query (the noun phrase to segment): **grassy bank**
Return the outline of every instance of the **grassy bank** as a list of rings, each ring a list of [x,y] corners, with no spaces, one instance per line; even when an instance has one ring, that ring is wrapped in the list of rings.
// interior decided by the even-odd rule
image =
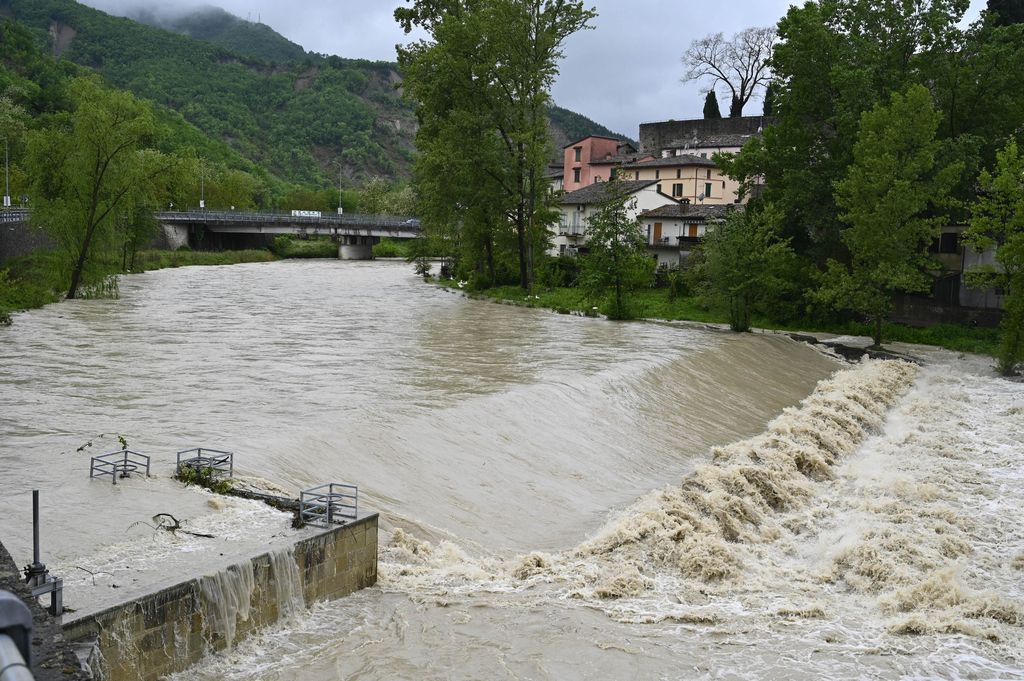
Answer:
[[[955,351],[994,355],[998,347],[999,333],[997,329],[976,328],[960,325],[944,324],[923,328],[888,323],[883,328],[883,336],[886,342],[901,342],[942,347]],[[593,303],[587,300],[578,288],[556,288],[526,293],[518,286],[505,286],[470,293],[474,297],[551,310],[565,314],[597,315]],[[693,321],[707,323],[728,324],[727,316],[705,307],[697,297],[680,297],[670,301],[665,289],[650,289],[633,294],[636,317],[673,321]],[[816,332],[843,335],[871,336],[872,325],[864,323],[823,324],[807,320],[800,322],[781,324],[770,319],[754,318],[754,327],[772,330]],[[443,280],[438,282],[442,286],[458,289],[457,283]]]
[[[336,258],[338,254],[338,244],[327,238],[315,238],[301,239],[287,235],[282,235],[275,238],[271,249],[278,257],[286,259],[321,258]]]
[[[0,324],[9,322],[11,312],[36,308],[59,301],[67,288],[66,268],[62,266],[57,253],[41,251],[5,262],[0,269]],[[135,272],[194,265],[227,265],[248,262],[263,262],[276,260],[275,255],[265,250],[251,250],[211,252],[183,250],[177,251],[147,250],[136,253]],[[96,264],[100,271],[111,275],[122,274],[120,261],[108,260]],[[100,291],[82,290],[82,297],[111,295],[108,288]]]

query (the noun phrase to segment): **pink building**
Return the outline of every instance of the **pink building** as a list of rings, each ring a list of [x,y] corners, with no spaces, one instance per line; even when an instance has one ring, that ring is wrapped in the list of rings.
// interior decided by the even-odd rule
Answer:
[[[589,136],[564,147],[564,162],[563,189],[568,193],[601,181],[608,181],[615,168],[623,163],[653,157],[649,156],[639,156],[632,144],[619,139],[600,136]]]

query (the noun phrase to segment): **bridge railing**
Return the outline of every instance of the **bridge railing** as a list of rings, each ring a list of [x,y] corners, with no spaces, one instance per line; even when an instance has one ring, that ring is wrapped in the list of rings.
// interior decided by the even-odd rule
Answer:
[[[20,208],[8,208],[6,209],[0,209],[0,223],[22,222],[26,222],[29,220],[30,212],[28,209]]]
[[[170,222],[188,222],[273,223],[375,227],[420,230],[420,223],[416,218],[405,216],[355,214],[340,214],[326,213],[319,216],[311,215],[295,215],[285,212],[259,211],[227,211],[219,210],[188,209],[181,211],[161,211],[154,214],[158,220]]]

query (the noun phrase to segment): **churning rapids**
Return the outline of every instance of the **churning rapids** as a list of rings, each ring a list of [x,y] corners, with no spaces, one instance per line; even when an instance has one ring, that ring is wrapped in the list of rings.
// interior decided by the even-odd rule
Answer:
[[[120,486],[89,484],[87,458],[75,448],[99,433],[118,432],[165,467],[175,450],[198,444],[233,449],[241,472],[292,489],[333,479],[359,484],[362,505],[382,512],[380,585],[304,611],[186,672],[180,679],[657,679],[1024,678],[1024,386],[994,379],[986,361],[930,351],[923,367],[897,362],[841,364],[786,338],[719,333],[661,324],[619,324],[467,300],[421,284],[403,264],[315,261],[168,270],[123,278],[120,301],[73,301],[18,316],[14,327],[0,330],[0,483],[0,532],[17,559],[25,563],[31,537],[24,508],[28,490],[37,486],[61,516],[43,532],[58,565],[122,574],[187,553],[193,570],[203,571],[202,538],[158,539],[126,530],[132,522],[172,508],[226,541],[277,527],[273,514],[250,505],[187,501],[165,472]],[[95,587],[97,575],[85,575],[68,586]]]

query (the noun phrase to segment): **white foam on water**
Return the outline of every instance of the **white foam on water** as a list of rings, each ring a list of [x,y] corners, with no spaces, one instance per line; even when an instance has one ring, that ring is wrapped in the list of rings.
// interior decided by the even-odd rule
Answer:
[[[1024,388],[993,378],[987,370],[942,355],[924,370],[908,363],[867,361],[825,380],[799,407],[787,410],[757,437],[713,450],[707,462],[678,484],[650,493],[616,515],[594,536],[568,551],[530,553],[514,558],[471,555],[455,541],[431,543],[396,528],[380,553],[380,587],[341,601],[316,605],[308,616],[242,644],[233,658],[215,658],[181,678],[287,678],[291,669],[310,669],[310,678],[620,678],[613,671],[628,658],[633,678],[1023,678],[1024,616],[1021,582],[1024,561],[1024,453]],[[559,649],[570,650],[576,664],[562,664]]]

